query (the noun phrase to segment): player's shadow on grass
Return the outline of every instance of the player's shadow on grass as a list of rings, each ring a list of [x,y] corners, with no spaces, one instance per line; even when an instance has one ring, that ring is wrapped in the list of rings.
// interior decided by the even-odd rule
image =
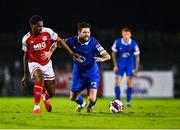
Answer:
[[[118,115],[122,115],[125,113],[117,113],[103,112],[94,112],[90,113],[79,113],[79,115],[86,116],[90,116],[94,117],[92,116],[97,117],[111,117],[115,115],[120,116]]]
[[[94,117],[98,117],[96,116],[100,117],[109,116],[115,115],[115,113],[107,112],[95,112],[89,113],[82,111],[84,112],[78,112],[80,113],[76,112],[70,112],[72,113],[66,112],[52,112],[52,113],[57,115],[72,116],[85,116],[90,117],[88,116]],[[116,115],[122,115],[125,113],[116,113]]]

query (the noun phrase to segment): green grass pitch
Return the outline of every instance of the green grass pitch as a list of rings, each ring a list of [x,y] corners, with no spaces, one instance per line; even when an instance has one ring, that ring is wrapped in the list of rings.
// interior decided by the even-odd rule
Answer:
[[[53,111],[50,113],[45,112],[45,109],[42,102],[41,107],[44,112],[44,115],[36,115],[32,113],[33,105],[33,98],[18,98],[12,97],[10,98],[0,98],[0,128],[8,129],[9,128],[23,128],[28,129],[39,128],[50,129],[48,128],[55,129],[53,128],[59,129],[70,128],[68,129],[75,128],[84,128],[82,129],[89,128],[87,129],[96,128],[103,128],[101,129],[107,128],[111,129],[114,128],[121,129],[128,128],[132,129],[133,128],[139,129],[140,128],[158,128],[162,129],[167,128],[175,128],[180,129],[180,99],[132,99],[132,108],[125,108],[123,113],[115,114],[109,112],[109,104],[112,99],[98,98],[96,106],[92,113],[87,113],[85,109],[79,113],[74,112],[76,104],[65,97],[56,97],[51,100],[53,107]],[[121,100],[125,103],[125,99]]]

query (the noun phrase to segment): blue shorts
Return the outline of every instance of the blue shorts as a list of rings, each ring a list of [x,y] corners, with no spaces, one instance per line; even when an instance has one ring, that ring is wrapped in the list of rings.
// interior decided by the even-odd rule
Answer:
[[[135,69],[135,65],[133,64],[120,64],[119,66],[118,64],[118,69],[119,69],[117,73],[116,74],[116,75],[121,76],[123,76],[125,72],[126,74],[126,76],[131,77],[133,76]]]
[[[73,78],[71,90],[73,92],[77,91],[81,91],[85,89],[98,89],[100,78],[100,77],[99,73],[91,77],[81,77],[77,75],[79,74],[73,74]]]

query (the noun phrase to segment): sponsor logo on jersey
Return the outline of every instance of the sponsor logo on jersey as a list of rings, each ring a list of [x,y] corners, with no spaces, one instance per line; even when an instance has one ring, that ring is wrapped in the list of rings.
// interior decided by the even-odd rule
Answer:
[[[36,44],[32,47],[34,47],[34,50],[40,50],[46,48],[46,43],[44,42]]]

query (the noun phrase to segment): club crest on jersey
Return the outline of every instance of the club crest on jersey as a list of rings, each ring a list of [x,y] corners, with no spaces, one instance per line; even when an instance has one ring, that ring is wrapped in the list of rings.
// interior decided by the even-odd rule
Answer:
[[[130,53],[126,52],[122,54],[123,59],[124,58],[128,58],[130,55]]]
[[[35,43],[33,42],[35,41],[30,41],[31,44]]]
[[[47,39],[47,36],[43,36],[42,39],[44,41],[48,40]]]
[[[91,82],[91,84],[95,89],[96,87],[96,82]]]
[[[82,62],[86,61],[86,58],[84,56],[80,56],[80,58]]]
[[[40,50],[46,48],[46,43],[44,42],[36,44],[32,47],[34,47],[34,50]]]

